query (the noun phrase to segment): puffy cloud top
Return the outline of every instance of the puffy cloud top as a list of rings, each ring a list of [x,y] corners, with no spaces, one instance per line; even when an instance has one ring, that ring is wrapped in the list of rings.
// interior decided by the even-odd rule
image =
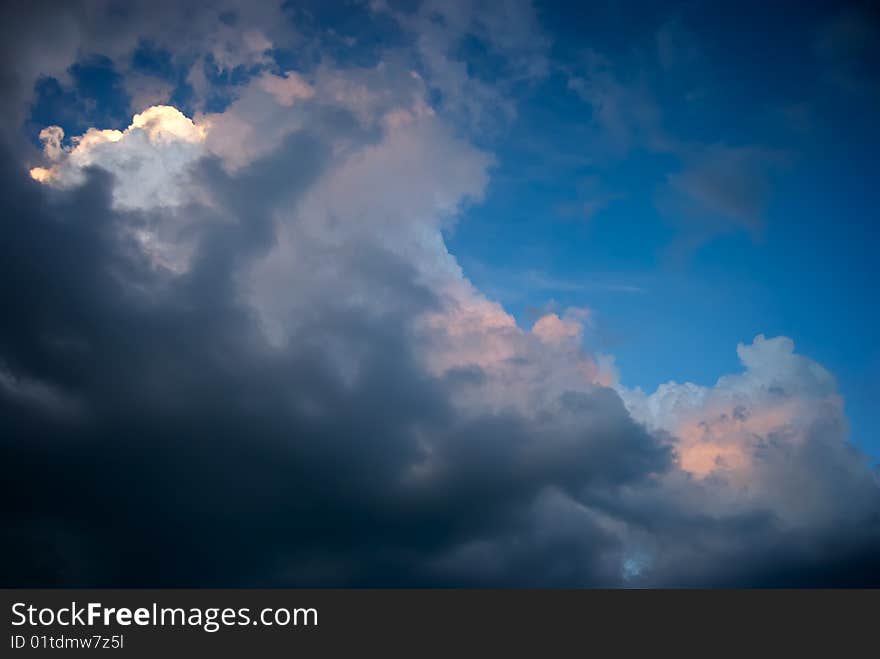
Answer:
[[[114,187],[114,203],[121,209],[145,209],[157,206],[176,206],[186,201],[186,179],[189,166],[203,154],[203,145],[207,132],[205,126],[197,125],[177,109],[170,106],[153,106],[134,116],[131,123],[124,131],[90,128],[85,134],[71,138],[71,147],[62,147],[64,132],[59,126],[48,127],[40,133],[44,154],[49,163],[49,167],[36,167],[30,170],[31,177],[38,181],[64,188],[82,184],[86,179],[84,170],[90,167],[99,167],[113,174],[118,182]]]

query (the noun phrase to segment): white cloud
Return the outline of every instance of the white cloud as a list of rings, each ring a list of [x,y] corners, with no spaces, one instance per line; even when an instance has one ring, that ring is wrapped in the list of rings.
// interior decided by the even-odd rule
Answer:
[[[863,457],[849,445],[846,419],[834,377],[818,363],[794,352],[794,343],[787,337],[766,338],[759,334],[751,344],[740,344],[736,349],[745,370],[739,374],[722,376],[713,387],[672,383],[662,385],[650,395],[617,387],[634,417],[652,429],[667,432],[672,439],[679,467],[692,478],[705,483],[712,496],[691,502],[688,507],[704,507],[709,511],[772,510],[784,525],[825,525],[844,518],[858,518],[874,505],[877,483]],[[843,489],[850,492],[845,505],[837,499]]]
[[[47,166],[31,168],[31,177],[45,184],[64,189],[78,186],[85,182],[87,169],[91,167],[101,168],[113,175],[112,197],[114,207],[121,211],[147,211],[147,220],[131,218],[117,228],[132,239],[155,266],[177,274],[187,271],[194,246],[184,235],[192,221],[175,209],[197,200],[199,196],[190,179],[190,169],[205,153],[206,126],[195,123],[172,106],[153,106],[134,116],[130,125],[124,130],[90,128],[85,134],[71,138],[69,147],[62,146],[63,130],[55,125],[45,129],[40,134]]]
[[[115,175],[114,203],[118,208],[128,210],[151,208],[157,206],[176,206],[186,201],[187,170],[204,152],[205,130],[171,106],[154,106],[134,116],[131,125],[124,130],[90,128],[85,134],[71,138],[71,147],[61,148],[63,130],[53,125],[40,133],[49,166],[31,169],[33,179],[67,189],[84,182],[86,168],[99,167]]]

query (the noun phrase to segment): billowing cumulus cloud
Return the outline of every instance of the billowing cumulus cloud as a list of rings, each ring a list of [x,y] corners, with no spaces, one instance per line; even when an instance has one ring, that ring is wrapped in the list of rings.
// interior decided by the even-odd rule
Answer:
[[[820,365],[794,351],[793,341],[785,337],[767,338],[758,335],[751,345],[739,345],[737,351],[745,370],[740,374],[721,377],[713,387],[671,383],[662,385],[649,397],[637,392],[622,392],[634,416],[651,428],[667,431],[673,438],[677,461],[681,469],[696,479],[722,482],[734,492],[736,504],[762,506],[772,509],[781,523],[796,525],[826,524],[830,527],[842,519],[869,519],[875,511],[877,476],[868,469],[866,460],[849,446],[842,402],[832,375]],[[849,490],[846,507],[831,502],[828,489],[833,474],[848,476],[834,486]],[[810,460],[830,460],[825,469]]]
[[[57,126],[46,127],[40,135],[48,166],[31,168],[30,172],[32,179],[64,188],[80,185],[85,181],[85,170],[90,167],[99,167],[113,174],[116,180],[113,190],[115,206],[126,209],[142,209],[158,206],[175,206],[181,204],[188,185],[186,179],[189,166],[203,154],[203,144],[207,132],[204,127],[196,125],[176,108],[169,106],[153,106],[134,116],[131,125],[124,130],[90,128],[84,135],[72,137],[71,146],[62,148],[63,130]]]
[[[497,158],[469,137],[473,124],[431,102],[433,90],[470,89],[442,33],[487,35],[491,17],[449,10],[435,31],[422,14],[394,16],[408,30],[431,37],[414,45],[438,79],[429,81],[395,52],[375,63],[273,69],[270,44],[254,33],[229,47],[225,28],[194,30],[203,53],[220,67],[255,67],[223,109],[146,107],[123,129],[96,127],[71,140],[56,126],[42,131],[43,163],[29,173],[11,139],[3,141],[0,175],[4,205],[0,300],[10,320],[0,326],[0,413],[3,419],[3,583],[41,585],[657,585],[754,584],[864,581],[880,544],[880,488],[864,457],[848,444],[842,406],[833,377],[781,336],[738,347],[744,370],[709,387],[668,383],[649,395],[620,385],[611,357],[588,352],[582,339],[593,321],[589,308],[547,312],[527,328],[468,280],[444,237],[486,193]],[[515,48],[522,37],[493,36],[491,46],[523,78],[540,75]],[[509,4],[518,31],[535,19],[528,7]]]

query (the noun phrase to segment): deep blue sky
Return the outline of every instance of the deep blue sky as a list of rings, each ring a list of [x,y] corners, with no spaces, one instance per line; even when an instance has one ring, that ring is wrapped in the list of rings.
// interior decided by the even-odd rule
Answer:
[[[512,89],[517,114],[497,130],[471,135],[498,159],[485,201],[468,209],[447,242],[472,280],[528,325],[541,309],[583,305],[594,310],[596,324],[587,340],[592,347],[614,355],[624,384],[650,390],[670,379],[710,385],[718,376],[738,370],[735,346],[759,334],[791,336],[799,350],[829,368],[838,378],[853,427],[853,442],[879,458],[874,394],[880,387],[880,353],[877,346],[877,155],[880,139],[876,118],[878,52],[876,18],[866,7],[797,3],[735,3],[720,11],[713,3],[601,3],[539,3],[538,15],[551,44],[547,75]],[[124,128],[132,113],[115,64],[98,57],[73,67],[70,86],[43,79],[26,129],[34,140],[41,126],[58,123],[74,135],[93,125]],[[401,36],[392,24],[361,10],[317,4],[307,15],[311,30],[327,27],[358,37],[357,46],[321,54],[365,65]],[[185,77],[186,66],[145,42],[130,64],[131,69],[163,78],[174,85],[173,103],[186,110],[190,94]],[[476,43],[462,43],[471,73],[492,80],[496,61]],[[230,99],[222,93],[248,74],[241,70],[211,83],[216,92],[207,109],[220,109]],[[316,63],[306,54],[280,49],[274,54],[280,65],[306,68]],[[696,172],[684,194],[669,182],[686,172]],[[306,16],[297,8],[291,20]]]

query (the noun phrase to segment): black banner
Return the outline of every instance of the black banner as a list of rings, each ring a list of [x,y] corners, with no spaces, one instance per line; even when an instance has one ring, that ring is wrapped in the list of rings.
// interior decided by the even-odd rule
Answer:
[[[787,655],[801,649],[844,657],[872,645],[880,602],[880,590],[830,591],[789,590],[785,591],[411,590],[3,590],[7,634],[2,657],[55,656],[100,651],[106,656],[310,656],[496,656],[500,653],[539,656],[608,656],[645,651],[708,655],[733,651],[763,654],[773,648]]]

